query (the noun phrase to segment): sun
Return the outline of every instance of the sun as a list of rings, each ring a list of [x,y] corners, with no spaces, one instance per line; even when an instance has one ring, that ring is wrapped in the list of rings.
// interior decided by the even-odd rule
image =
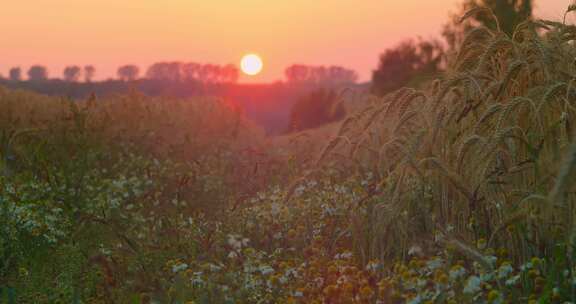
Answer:
[[[252,76],[256,75],[260,73],[263,67],[263,63],[262,60],[258,55],[254,54],[247,54],[242,57],[241,62],[241,68],[242,72],[248,75]]]

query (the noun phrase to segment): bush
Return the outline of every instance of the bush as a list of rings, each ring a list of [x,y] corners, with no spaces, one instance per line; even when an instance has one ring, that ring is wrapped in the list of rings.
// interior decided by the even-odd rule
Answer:
[[[345,116],[345,110],[343,106],[339,101],[338,97],[334,90],[324,89],[319,89],[308,94],[297,101],[292,108],[290,116],[290,123],[289,132],[295,132],[318,127],[328,123],[337,121],[341,119]]]

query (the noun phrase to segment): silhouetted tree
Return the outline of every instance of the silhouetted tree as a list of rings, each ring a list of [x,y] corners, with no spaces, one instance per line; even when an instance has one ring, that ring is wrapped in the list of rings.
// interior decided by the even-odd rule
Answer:
[[[179,81],[183,78],[182,75],[183,68],[182,63],[178,62],[160,62],[156,63],[149,67],[146,74],[147,78],[157,80],[171,81],[175,82]]]
[[[191,63],[186,63],[182,65],[182,72],[181,70],[182,76],[182,80],[186,81],[190,81],[195,80],[198,78],[199,68],[200,70],[201,65],[197,63],[189,62]]]
[[[154,64],[147,69],[146,76],[148,79],[175,82],[180,82],[195,81],[203,83],[231,83],[236,82],[239,76],[239,71],[235,66],[231,64],[223,66],[212,64],[200,64],[192,62],[187,63],[177,62],[160,62]]]
[[[355,83],[358,77],[356,72],[352,70],[337,66],[323,67],[325,66],[311,66],[296,64],[285,69],[285,77],[289,83],[298,84],[305,84],[338,85]]]
[[[461,42],[467,31],[471,29],[475,25],[480,24],[489,28],[495,29],[496,23],[493,17],[487,12],[479,12],[475,14],[466,22],[460,23],[461,17],[468,11],[477,7],[485,7],[491,9],[498,21],[501,29],[506,34],[511,36],[517,25],[529,18],[532,18],[533,10],[533,0],[465,0],[456,14],[452,16],[450,22],[444,26],[443,35],[451,49],[455,49]]]
[[[84,68],[84,76],[85,82],[91,82],[95,74],[95,67],[92,65],[86,65]]]
[[[13,81],[21,81],[22,77],[22,71],[20,67],[14,67],[9,70],[9,79]]]
[[[345,115],[345,110],[342,104],[338,102],[337,95],[334,90],[326,89],[319,89],[300,98],[293,106],[290,115],[290,124],[289,131],[293,132],[318,127],[327,123],[333,122],[343,118]]]
[[[68,82],[77,82],[80,78],[81,72],[81,68],[78,66],[69,66],[65,68],[63,72],[63,79]]]
[[[28,74],[29,81],[43,81],[47,79],[48,77],[48,73],[47,69],[43,66],[39,65],[35,65],[29,68],[27,75]]]
[[[137,66],[133,65],[125,65],[118,68],[117,73],[118,78],[123,81],[133,81],[137,79],[139,75],[139,69]]]
[[[434,75],[440,69],[444,53],[441,44],[437,41],[432,41],[420,40],[416,42],[412,40],[408,40],[401,43],[396,47],[386,50],[380,57],[378,68],[372,73],[372,93],[379,95],[383,95],[389,92],[400,88],[418,76]]]

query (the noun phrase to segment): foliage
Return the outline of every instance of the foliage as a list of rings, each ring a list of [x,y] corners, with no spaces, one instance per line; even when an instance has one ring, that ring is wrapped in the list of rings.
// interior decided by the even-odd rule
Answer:
[[[125,65],[118,68],[117,73],[118,78],[122,81],[133,81],[137,79],[140,71],[139,70],[138,66],[134,65]]]
[[[15,68],[11,68],[9,72],[9,79],[12,81],[21,81],[22,77],[22,71],[20,67],[13,67]]]
[[[92,80],[95,74],[96,70],[94,66],[92,65],[85,65],[83,69],[84,74],[85,82],[90,83]]]
[[[440,71],[444,52],[439,42],[434,40],[428,41],[420,39],[417,43],[412,40],[408,40],[391,49],[386,50],[380,57],[378,68],[372,73],[372,93],[382,96],[383,95],[407,85],[418,77],[433,76]]]
[[[82,72],[82,69],[78,66],[69,66],[64,69],[63,73],[63,77],[64,81],[71,82],[75,82],[79,80]]]
[[[33,65],[28,71],[28,77],[30,81],[36,82],[41,81],[45,81],[48,77],[48,73],[47,69],[43,66],[39,65]]]
[[[334,90],[326,89],[319,89],[302,97],[293,105],[290,116],[290,132],[301,131],[306,129],[315,128],[328,123],[337,121],[341,119],[345,116],[345,111],[343,106]]]
[[[313,66],[294,64],[285,69],[285,74],[287,82],[291,84],[313,84],[326,86],[329,85],[334,85],[351,84],[355,83],[358,77],[357,73],[355,71],[338,66],[331,66],[327,67],[323,66]]]
[[[147,69],[146,76],[150,79],[161,80],[175,82],[184,82],[197,81],[201,83],[234,83],[238,80],[239,74],[239,70],[234,65],[230,64],[222,66],[211,64],[206,64],[174,62],[160,62],[154,64]]]

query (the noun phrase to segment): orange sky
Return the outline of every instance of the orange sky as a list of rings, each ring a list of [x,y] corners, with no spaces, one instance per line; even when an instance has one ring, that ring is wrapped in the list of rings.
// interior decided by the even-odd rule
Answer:
[[[262,82],[282,79],[284,68],[293,63],[318,64],[338,64],[358,71],[362,80],[368,80],[372,69],[376,66],[379,52],[405,38],[417,36],[429,37],[437,36],[450,11],[456,10],[458,0],[221,0],[3,0],[0,6],[0,73],[6,75],[11,66],[20,66],[26,70],[32,64],[41,63],[47,66],[52,77],[60,77],[63,66],[70,64],[95,64],[99,79],[115,76],[117,66],[128,63],[138,64],[143,71],[153,62],[167,60],[190,61],[221,64],[238,63],[243,53],[252,52],[260,54],[265,64],[263,72],[256,77],[242,76],[241,82]],[[569,0],[536,0],[537,16],[560,18]]]

